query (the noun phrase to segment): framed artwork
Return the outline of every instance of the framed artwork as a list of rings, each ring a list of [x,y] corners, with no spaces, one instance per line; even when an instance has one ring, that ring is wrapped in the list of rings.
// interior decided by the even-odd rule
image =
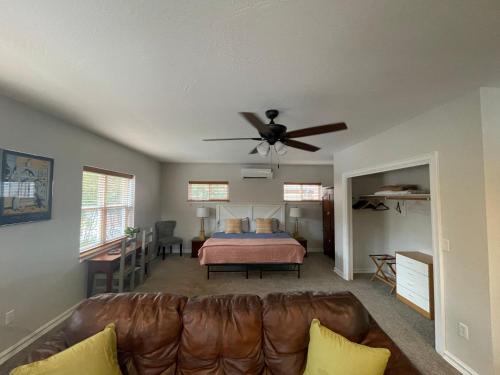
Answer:
[[[51,219],[52,207],[52,191],[54,159],[2,149],[0,149],[0,225],[4,225],[46,220]]]

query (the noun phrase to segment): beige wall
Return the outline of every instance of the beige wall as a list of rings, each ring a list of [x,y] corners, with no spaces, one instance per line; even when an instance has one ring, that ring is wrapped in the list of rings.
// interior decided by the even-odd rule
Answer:
[[[390,209],[386,211],[360,210],[353,210],[352,218],[353,226],[353,269],[355,273],[364,272],[375,272],[375,266],[368,254],[378,254],[382,253],[393,254],[397,251],[420,251],[432,255],[432,233],[430,201],[401,201],[402,214],[396,212],[397,200],[388,200],[384,202]],[[413,184],[418,185],[419,189],[429,192],[429,166],[420,166],[352,178],[352,191],[353,197],[368,194],[372,194],[384,185],[399,184]]]
[[[500,89],[496,88],[483,88],[481,91],[481,100],[483,135],[484,159],[485,181],[485,196],[487,220],[487,225],[489,256],[489,264],[491,307],[493,347],[496,374],[500,374]]]
[[[481,110],[479,90],[414,118],[400,125],[345,150],[334,154],[335,175],[336,231],[336,264],[342,268],[343,254],[342,173],[394,162],[437,151],[439,155],[439,177],[441,206],[442,236],[450,241],[451,253],[442,253],[445,314],[445,350],[458,358],[481,375],[493,374],[491,332],[488,253],[483,165],[483,152],[481,126]],[[458,336],[457,324],[462,321],[469,326],[470,339],[466,340]]]
[[[183,238],[186,249],[191,249],[191,239],[198,234],[200,227],[200,222],[196,215],[196,208],[202,205],[187,202],[187,188],[189,180],[221,180],[229,182],[230,198],[230,203],[283,203],[283,182],[321,182],[324,186],[333,184],[333,172],[331,166],[297,165],[281,165],[278,170],[275,166],[274,180],[241,180],[241,164],[199,164],[177,163],[164,163],[162,170],[161,189],[162,205],[162,219],[177,220],[176,235]],[[304,217],[300,220],[301,235],[308,239],[308,248],[314,251],[322,249],[322,215],[320,203],[298,203],[290,206],[302,206]],[[214,210],[212,210],[212,217],[206,221],[206,230],[208,234],[215,230]],[[293,222],[287,217],[287,230],[293,230]],[[204,206],[215,207],[215,203],[204,204]]]
[[[22,104],[0,96],[0,147],[54,158],[53,218],[49,221],[0,227],[0,352],[7,348],[80,301],[85,297],[86,281],[86,265],[79,262],[79,239],[82,166],[89,165],[134,174],[136,178],[136,213],[135,222],[137,226],[152,225],[159,217],[159,190],[160,168],[159,163],[138,153],[81,130],[43,113],[33,110]],[[5,313],[12,309],[16,310],[16,319],[10,326],[4,326]]]

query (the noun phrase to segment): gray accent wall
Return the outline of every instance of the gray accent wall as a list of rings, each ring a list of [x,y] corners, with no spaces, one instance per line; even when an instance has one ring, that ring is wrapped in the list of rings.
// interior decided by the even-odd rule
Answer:
[[[164,163],[162,169],[161,199],[162,219],[177,220],[175,235],[183,238],[186,249],[191,249],[191,239],[199,234],[201,220],[196,217],[196,208],[202,206],[211,207],[211,218],[205,221],[207,235],[211,233],[216,229],[215,216],[215,208],[218,203],[193,203],[187,201],[188,184],[189,180],[197,180],[228,181],[230,203],[262,203],[283,204],[283,182],[319,182],[326,186],[331,186],[333,182],[333,172],[331,166],[317,165],[281,165],[279,169],[274,165],[274,178],[270,180],[241,180],[241,164],[204,164],[182,163]],[[312,203],[291,203],[286,206],[287,225],[286,230],[293,231],[293,221],[288,217],[289,207],[302,206],[303,216],[300,220],[300,234],[308,240],[308,248],[312,251],[322,251],[322,211],[320,202]],[[260,161],[260,156],[256,155],[256,161]],[[269,167],[268,163],[259,167]]]
[[[151,226],[160,216],[159,202],[160,164],[142,154],[107,140],[8,98],[0,96],[0,147],[55,158],[52,219],[48,221],[0,227],[0,352],[13,345],[85,298],[86,292],[86,264],[79,261],[79,240],[82,167],[88,165],[136,175],[136,205],[135,226]],[[5,312],[15,309],[15,319],[9,326],[5,325]]]
[[[481,104],[479,89],[451,102],[442,105],[351,147],[334,154],[335,169],[336,239],[336,264],[342,273],[343,251],[343,194],[342,175],[349,172],[391,163],[434,152],[438,152],[439,194],[441,213],[442,238],[450,240],[451,252],[441,253],[443,298],[445,305],[445,350],[480,374],[493,374],[489,271],[486,220]],[[458,335],[458,322],[463,322],[469,326],[470,339],[466,340]]]

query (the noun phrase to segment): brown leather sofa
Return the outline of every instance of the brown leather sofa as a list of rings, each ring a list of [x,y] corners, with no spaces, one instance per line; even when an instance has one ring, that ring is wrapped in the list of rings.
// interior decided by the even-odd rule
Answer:
[[[303,293],[270,294],[263,298],[252,295],[231,295],[190,298],[167,294],[143,294],[139,293],[98,295],[83,302],[69,319],[65,328],[31,355],[29,361],[45,358],[92,335],[101,330],[110,322],[116,322],[119,361],[125,374],[165,375],[170,374],[262,374],[286,375],[302,374],[306,364],[309,326],[312,319],[317,318],[326,326],[353,341],[374,347],[387,347],[392,353],[385,373],[389,375],[405,375],[420,374],[390,338],[384,333],[355,296],[347,292],[333,294],[302,292]]]

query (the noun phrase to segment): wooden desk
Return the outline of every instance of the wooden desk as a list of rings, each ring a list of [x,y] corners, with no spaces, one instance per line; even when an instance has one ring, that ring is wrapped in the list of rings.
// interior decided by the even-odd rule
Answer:
[[[108,251],[116,249],[115,246],[105,252],[85,260],[88,264],[87,287],[87,297],[91,297],[94,275],[97,273],[106,273],[106,293],[112,292],[112,288],[113,274],[119,267],[121,255],[120,253],[116,254],[108,254]],[[141,241],[137,241],[135,248],[129,246],[126,252],[126,256],[135,251],[140,254],[141,246]],[[118,243],[117,248],[119,249],[122,243]]]

